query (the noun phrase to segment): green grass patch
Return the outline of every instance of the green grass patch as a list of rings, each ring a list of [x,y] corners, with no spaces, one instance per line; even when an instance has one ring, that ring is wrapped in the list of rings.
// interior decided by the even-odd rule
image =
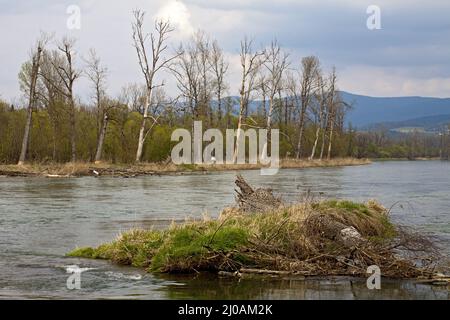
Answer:
[[[167,238],[152,259],[150,269],[153,271],[171,271],[173,272],[198,269],[214,269],[210,265],[208,261],[212,256],[220,255],[225,256],[230,252],[241,248],[247,244],[249,235],[247,231],[241,227],[230,225],[220,225],[216,222],[211,222],[204,224],[193,224],[174,228],[168,232]]]
[[[232,220],[226,224],[219,224],[216,220],[206,223],[201,222],[172,227],[168,230],[160,231],[133,230],[122,234],[114,241],[95,248],[84,247],[75,249],[66,255],[70,257],[75,257],[95,259],[107,259],[119,264],[130,265],[137,267],[149,267],[150,270],[163,272],[170,271],[194,270],[196,266],[200,269],[206,268],[205,264],[209,257],[216,255],[226,256],[230,252],[241,248],[248,243],[249,233],[243,227],[235,226]]]
[[[369,209],[366,204],[351,202],[353,201],[343,200],[329,200],[318,204],[318,208],[331,209],[341,209],[349,213],[354,213],[360,215],[371,215],[371,213]]]

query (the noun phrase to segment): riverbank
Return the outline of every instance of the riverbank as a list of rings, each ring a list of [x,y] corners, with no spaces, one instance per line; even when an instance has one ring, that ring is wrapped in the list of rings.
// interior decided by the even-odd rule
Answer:
[[[372,158],[371,161],[376,162],[398,161],[432,161],[445,160],[438,157],[417,157],[417,158],[410,159],[412,158]]]
[[[252,170],[261,169],[261,165],[244,164],[240,165],[176,165],[171,162],[167,163],[144,163],[140,164],[126,165],[103,163],[98,164],[79,162],[81,163],[51,164],[45,164],[31,163],[20,166],[16,165],[0,165],[0,176],[37,177],[47,177],[51,178],[66,177],[101,176],[135,177],[145,175],[181,174],[192,173],[202,173],[223,171]],[[346,158],[339,158],[328,160],[308,160],[286,159],[281,160],[281,168],[303,168],[326,167],[353,166],[371,164],[370,160],[366,159]]]
[[[144,268],[151,272],[174,273],[214,272],[220,275],[244,278],[250,276],[367,276],[367,267],[375,265],[381,268],[383,277],[407,279],[418,279],[422,281],[448,283],[449,278],[437,273],[439,256],[431,240],[415,232],[392,223],[388,210],[372,199],[364,204],[341,200],[307,200],[293,204],[286,204],[272,194],[270,189],[255,189],[248,185],[242,177],[238,177],[236,184],[239,190],[237,194],[237,206],[224,210],[218,219],[206,219],[176,224],[165,230],[145,230],[137,229],[123,233],[115,240],[95,248],[77,248],[67,256],[109,260],[118,264]]]

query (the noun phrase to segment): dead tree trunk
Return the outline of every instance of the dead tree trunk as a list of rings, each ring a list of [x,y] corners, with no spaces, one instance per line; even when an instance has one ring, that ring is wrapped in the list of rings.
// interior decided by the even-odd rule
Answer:
[[[336,71],[333,69],[330,82],[330,88],[329,115],[330,127],[328,145],[327,159],[329,160],[331,159],[332,145],[334,131],[336,118],[336,113],[337,109],[335,104],[336,86]]]
[[[91,49],[89,53],[89,58],[86,60],[88,68],[86,72],[93,85],[95,96],[95,101],[97,112],[97,145],[96,152],[94,160],[95,163],[100,163],[102,156],[103,145],[108,123],[108,118],[106,104],[106,94],[105,90],[106,84],[106,77],[108,71],[106,67],[102,66],[100,58],[97,55],[94,49]]]
[[[32,123],[32,115],[34,106],[36,99],[36,87],[42,53],[43,47],[42,49],[41,44],[38,44],[37,50],[32,59],[32,64],[30,84],[29,93],[29,101],[27,111],[27,115],[24,133],[22,144],[21,151],[18,163],[18,165],[23,165],[25,161],[28,149],[30,132]]]
[[[142,157],[145,138],[145,131],[148,117],[149,101],[149,93],[147,93],[145,98],[144,109],[144,113],[143,118],[139,132],[138,145],[136,156],[136,162],[140,162]]]
[[[331,158],[332,144],[334,129],[334,119],[332,118],[331,120],[329,136],[328,144],[327,159],[328,160],[332,159]]]
[[[314,160],[315,155],[318,143],[321,127],[321,121],[320,119],[316,129],[315,138],[313,146],[310,157],[309,158],[310,161]]]
[[[319,119],[316,130],[315,134],[315,138],[313,146],[309,160],[311,161],[314,159],[316,152],[320,134],[320,130],[322,129],[324,117],[326,97],[325,88],[325,86],[322,80],[322,76],[319,76],[318,79],[319,84],[318,85],[320,91],[317,96],[319,101]]]
[[[302,144],[303,138],[304,129],[305,117],[306,109],[306,105],[302,103],[300,116],[299,127],[299,134],[297,146],[296,157],[298,159],[300,159],[301,155]]]
[[[71,131],[70,135],[71,147],[71,162],[76,162],[76,116],[75,105],[72,94],[71,92],[70,105],[70,127]]]
[[[320,162],[323,158],[325,147],[326,138],[327,134],[328,126],[328,121],[329,115],[327,114],[325,114],[324,124],[324,128],[322,134],[322,136],[321,149],[319,158]]]
[[[222,103],[223,105],[222,99],[225,83],[224,77],[228,69],[228,65],[225,61],[223,52],[219,45],[217,41],[214,41],[212,45],[211,54],[211,64],[213,72],[215,76],[216,93],[217,99],[218,108],[217,112],[218,120],[218,125],[221,126],[222,118]]]
[[[95,163],[99,163],[101,161],[103,148],[104,141],[106,134],[108,122],[108,116],[109,115],[105,114],[103,121],[102,127],[100,131],[98,141],[95,159]]]

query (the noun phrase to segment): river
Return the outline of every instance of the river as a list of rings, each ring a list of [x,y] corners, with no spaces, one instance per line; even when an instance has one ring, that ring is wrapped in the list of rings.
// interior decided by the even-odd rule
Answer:
[[[234,184],[235,172],[217,172],[219,173],[172,176],[144,176],[135,178],[91,177],[65,179],[0,177],[0,298],[27,299],[196,299],[200,298],[217,299],[369,299],[373,298],[390,299],[449,299],[449,290],[445,287],[436,287],[404,281],[383,281],[381,290],[367,290],[364,279],[334,279],[301,281],[294,279],[262,281],[225,279],[210,275],[173,276],[148,274],[139,269],[117,266],[108,262],[64,257],[65,253],[77,247],[98,245],[111,240],[123,231],[133,228],[165,227],[172,221],[182,221],[188,217],[198,218],[204,215],[217,216],[220,210],[234,202]],[[414,227],[439,237],[446,252],[450,252],[450,162],[432,161],[388,161],[353,167],[295,169],[284,169],[274,176],[261,176],[258,170],[240,172],[251,184],[271,187],[287,201],[299,200],[309,189],[315,197],[344,198],[359,201],[375,198],[387,207],[392,207],[392,217],[397,222]],[[70,265],[91,269],[81,273],[81,290],[69,290],[66,285]]]

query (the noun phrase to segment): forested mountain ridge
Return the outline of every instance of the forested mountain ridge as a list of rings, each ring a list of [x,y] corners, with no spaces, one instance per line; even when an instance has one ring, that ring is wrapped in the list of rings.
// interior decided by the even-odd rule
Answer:
[[[341,91],[342,97],[344,101],[353,106],[352,110],[348,112],[346,122],[358,127],[367,127],[374,124],[388,122],[400,122],[423,118],[423,123],[416,121],[416,125],[422,126],[429,126],[430,117],[434,117],[434,122],[439,122],[439,116],[450,116],[450,98],[414,97],[374,97],[358,95]]]

